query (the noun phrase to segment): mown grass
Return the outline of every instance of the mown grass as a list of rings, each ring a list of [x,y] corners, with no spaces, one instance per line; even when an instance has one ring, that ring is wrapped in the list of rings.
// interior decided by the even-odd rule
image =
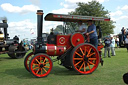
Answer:
[[[104,66],[99,65],[97,69],[91,74],[87,75],[78,75],[76,72],[67,70],[67,69],[62,66],[58,65],[58,62],[54,62],[52,71],[47,77],[43,78],[37,78],[35,77],[27,71],[26,70],[24,67],[24,58],[20,59],[13,59],[9,58],[7,54],[0,55],[0,85],[125,85],[123,81],[122,77],[124,73],[128,72],[128,53],[125,48],[119,48],[121,49],[116,49],[116,56],[111,56],[111,58],[103,58],[104,62]]]

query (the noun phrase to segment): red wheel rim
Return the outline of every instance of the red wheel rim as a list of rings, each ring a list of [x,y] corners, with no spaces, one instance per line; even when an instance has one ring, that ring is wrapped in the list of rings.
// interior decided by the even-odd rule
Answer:
[[[73,57],[72,55],[73,59],[72,57],[73,61],[73,68],[78,72],[82,74],[88,74],[93,72],[98,67],[100,59],[99,61],[99,54],[96,48],[90,44],[80,44],[80,45],[75,48],[74,47],[73,53]]]
[[[46,76],[51,72],[52,68],[52,61],[48,55],[44,54],[38,54],[36,55],[31,59],[30,64],[30,69],[32,74],[37,77],[45,77]]]
[[[24,65],[27,71],[29,71],[29,63],[31,59],[34,55],[32,51],[31,53],[30,53],[26,56],[24,61]]]

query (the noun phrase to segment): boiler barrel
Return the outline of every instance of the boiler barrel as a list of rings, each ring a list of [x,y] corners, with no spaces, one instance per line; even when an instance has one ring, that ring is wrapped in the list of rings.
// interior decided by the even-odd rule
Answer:
[[[66,47],[62,46],[57,46],[53,44],[46,44],[46,46],[36,47],[35,48],[35,53],[45,53],[50,56],[58,56],[64,54],[65,50],[66,52]]]

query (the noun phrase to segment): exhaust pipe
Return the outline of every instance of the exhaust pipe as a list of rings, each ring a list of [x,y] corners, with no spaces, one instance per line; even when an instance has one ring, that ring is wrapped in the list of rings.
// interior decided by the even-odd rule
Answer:
[[[43,25],[43,10],[37,10],[37,43],[41,44],[43,42],[42,39],[42,31],[43,27],[42,29]]]
[[[7,30],[7,27],[4,27],[4,34],[6,40],[8,36]],[[3,20],[3,23],[7,24],[7,20]]]
[[[6,40],[8,36],[7,31],[8,23],[7,25],[7,20],[2,20],[3,23],[0,23],[0,28],[4,28],[4,37]],[[0,33],[2,33],[1,31]]]

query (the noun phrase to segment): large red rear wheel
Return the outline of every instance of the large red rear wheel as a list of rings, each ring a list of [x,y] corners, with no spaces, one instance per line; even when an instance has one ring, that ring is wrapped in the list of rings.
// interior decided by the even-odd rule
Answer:
[[[29,63],[31,59],[34,55],[33,52],[31,52],[25,57],[24,61],[24,65],[26,70],[30,72],[29,69]]]
[[[42,53],[38,53],[40,54],[36,54],[30,61],[29,65],[29,69],[32,74],[37,77],[45,77],[46,76],[51,72],[53,65],[51,58],[47,55]]]
[[[74,70],[81,74],[89,74],[96,70],[96,69],[98,66],[100,61],[99,54],[97,50],[93,45],[87,43],[84,43],[80,44],[74,48],[71,54],[71,63]]]

